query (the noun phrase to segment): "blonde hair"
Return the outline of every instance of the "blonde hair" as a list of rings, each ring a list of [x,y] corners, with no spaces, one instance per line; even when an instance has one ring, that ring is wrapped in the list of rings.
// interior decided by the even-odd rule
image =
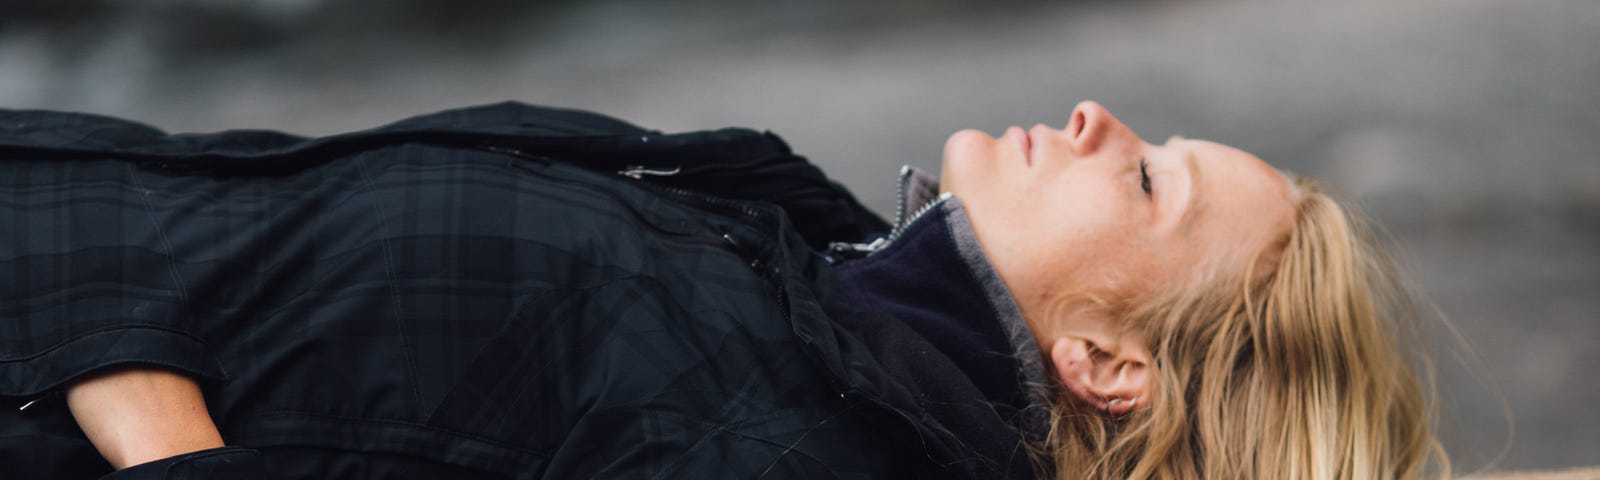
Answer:
[[[1435,396],[1409,365],[1419,361],[1430,371],[1423,349],[1401,350],[1403,338],[1419,338],[1416,311],[1402,282],[1365,223],[1305,179],[1292,177],[1297,190],[1296,220],[1286,236],[1256,255],[1253,271],[1233,273],[1212,270],[1188,288],[1111,307],[1148,341],[1153,360],[1150,399],[1140,411],[1115,419],[1074,402],[1064,389],[1058,394],[1044,451],[1058,479],[1189,478],[1222,479],[1406,479],[1422,477],[1431,464],[1443,478],[1449,476],[1449,463],[1432,429]]]

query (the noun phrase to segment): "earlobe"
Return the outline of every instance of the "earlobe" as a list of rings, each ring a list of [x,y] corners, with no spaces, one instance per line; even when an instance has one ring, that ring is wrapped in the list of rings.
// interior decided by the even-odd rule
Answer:
[[[1065,336],[1057,339],[1051,346],[1049,356],[1059,378],[1067,389],[1076,399],[1094,409],[1116,415],[1125,415],[1148,405],[1148,394],[1150,359],[1143,347],[1133,342],[1096,342],[1088,338],[1079,336]]]

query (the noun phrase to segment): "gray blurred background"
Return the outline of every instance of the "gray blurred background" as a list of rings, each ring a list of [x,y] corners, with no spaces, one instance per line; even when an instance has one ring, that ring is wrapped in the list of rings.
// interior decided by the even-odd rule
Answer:
[[[1444,400],[1443,433],[1458,468],[1476,469],[1504,453],[1496,469],[1554,468],[1600,463],[1600,175],[1600,0],[1102,1],[700,1],[194,0],[0,0],[0,107],[77,110],[138,119],[173,132],[265,127],[314,136],[364,128],[439,109],[506,100],[597,110],[667,131],[743,126],[774,130],[881,213],[893,210],[892,177],[902,163],[937,170],[944,137],[963,127],[998,133],[1008,125],[1063,124],[1078,99],[1098,99],[1151,142],[1176,134],[1234,144],[1284,168],[1328,179],[1386,227],[1417,284],[1470,347],[1462,347],[1438,321],[1432,341]],[[1510,448],[1504,404],[1516,426]]]

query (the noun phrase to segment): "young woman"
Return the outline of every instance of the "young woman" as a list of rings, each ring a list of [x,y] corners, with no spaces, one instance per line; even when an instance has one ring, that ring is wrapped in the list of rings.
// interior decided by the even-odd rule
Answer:
[[[1083,101],[1062,129],[1013,127],[998,139],[970,129],[949,137],[940,176],[906,169],[895,222],[881,221],[772,135],[737,129],[665,135],[590,113],[506,104],[439,113],[364,132],[317,139],[254,131],[178,136],[114,119],[43,112],[0,112],[0,268],[0,382],[0,395],[16,402],[0,423],[0,477],[219,478],[618,478],[1416,478],[1440,451],[1429,424],[1430,405],[1397,340],[1408,329],[1403,290],[1362,225],[1311,184],[1226,145],[1179,138],[1148,144],[1101,106]]]

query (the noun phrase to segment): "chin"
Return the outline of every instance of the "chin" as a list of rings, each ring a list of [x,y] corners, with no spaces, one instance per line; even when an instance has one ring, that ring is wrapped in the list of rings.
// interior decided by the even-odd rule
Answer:
[[[947,159],[954,151],[979,150],[985,151],[990,150],[996,138],[980,130],[974,129],[965,129],[956,132],[948,137],[944,149]]]
[[[969,179],[984,177],[986,172],[995,167],[992,163],[994,153],[993,149],[995,138],[979,130],[968,129],[956,132],[947,139],[944,149],[940,175],[941,179],[941,191],[952,192],[952,187]]]

